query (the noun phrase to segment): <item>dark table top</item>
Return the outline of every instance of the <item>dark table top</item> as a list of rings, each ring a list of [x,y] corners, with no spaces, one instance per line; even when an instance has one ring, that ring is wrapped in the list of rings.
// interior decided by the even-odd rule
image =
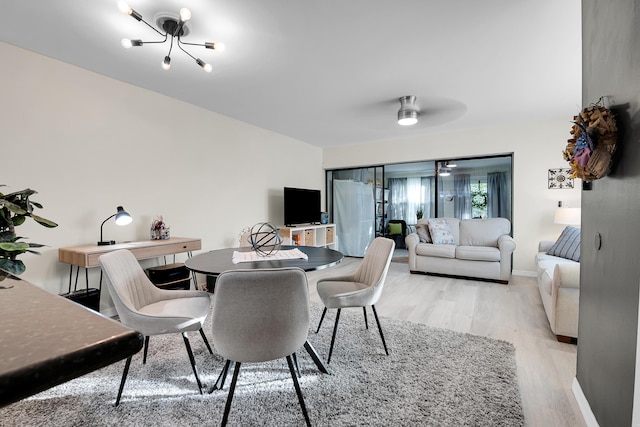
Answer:
[[[0,407],[14,402],[123,359],[141,350],[143,338],[139,332],[130,329],[111,319],[62,297],[48,292],[27,282],[8,278],[0,282],[0,312],[2,316],[2,333],[0,337]]]
[[[246,269],[269,268],[298,267],[306,271],[316,270],[331,267],[341,262],[343,258],[343,254],[338,251],[331,249],[322,247],[300,246],[282,246],[280,250],[288,250],[296,248],[308,255],[308,259],[266,260],[251,262],[243,262],[233,265],[232,258],[234,251],[241,251],[245,252],[252,251],[251,247],[233,248],[229,248],[211,251],[194,256],[185,261],[185,266],[191,270],[199,273],[211,275],[217,275],[227,270]]]

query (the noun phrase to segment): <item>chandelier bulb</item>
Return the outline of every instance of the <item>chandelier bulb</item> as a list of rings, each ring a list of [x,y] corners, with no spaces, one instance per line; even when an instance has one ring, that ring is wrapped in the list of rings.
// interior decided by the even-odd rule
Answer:
[[[204,45],[205,48],[210,49],[217,51],[223,51],[225,50],[225,46],[223,43],[217,42],[205,42]]]
[[[138,47],[143,45],[143,41],[142,40],[138,40],[122,39],[121,44],[124,48],[128,49],[132,47]]]
[[[191,11],[187,8],[181,8],[180,11],[180,20],[183,22],[185,22],[191,19]]]
[[[165,70],[169,70],[171,66],[171,59],[169,56],[165,56],[165,57],[162,64],[162,68]]]
[[[120,11],[121,12],[125,14],[130,15],[132,10],[128,4],[125,1],[121,0],[117,3],[118,8]]]
[[[196,61],[197,64],[202,67],[205,72],[210,73],[212,70],[212,66],[199,58],[197,58]]]

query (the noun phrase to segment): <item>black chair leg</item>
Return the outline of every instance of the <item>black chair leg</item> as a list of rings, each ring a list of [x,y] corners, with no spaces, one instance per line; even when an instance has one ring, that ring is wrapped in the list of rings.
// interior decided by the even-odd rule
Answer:
[[[146,336],[145,338],[143,356],[143,364],[146,364],[148,350],[149,342],[149,336]]]
[[[301,406],[306,423],[307,426],[311,426],[310,420],[307,411],[306,407],[297,377],[294,368],[291,356],[287,356],[286,358],[293,381],[294,385],[300,405]]]
[[[215,384],[209,389],[209,393],[211,394],[214,390],[222,390],[230,367],[232,363],[236,363],[227,359],[221,371]]]
[[[114,406],[118,406],[120,402],[121,397],[126,380],[130,366],[132,358],[132,356],[129,356],[126,360],[126,361],[119,388],[116,401]]]
[[[363,310],[365,323],[365,328],[368,329],[368,322],[366,310],[366,307],[363,306]]]
[[[199,393],[202,394],[202,384],[201,382],[198,374],[194,356],[189,342],[188,336],[186,332],[183,332],[182,334],[187,352],[189,356],[190,362],[198,385]]]
[[[292,358],[296,369],[297,375],[300,379],[301,377],[301,375],[299,366],[296,353],[295,352],[292,354]]]
[[[225,407],[224,413],[221,426],[226,426],[231,405],[239,372],[240,371],[241,363],[239,362],[235,362],[235,367],[233,376]]]
[[[202,328],[200,328],[199,332],[210,354],[214,354],[210,345]]]
[[[336,334],[337,332],[341,309],[338,309],[337,311],[335,323],[331,341],[329,353],[327,361],[327,364],[329,364],[334,346]]]
[[[325,307],[322,314],[317,328],[316,333],[318,333],[324,318],[327,311],[327,308]]]
[[[377,313],[374,305],[372,305],[372,307],[376,322],[377,322],[378,329],[382,340],[386,355],[390,355],[389,354],[382,330]]]

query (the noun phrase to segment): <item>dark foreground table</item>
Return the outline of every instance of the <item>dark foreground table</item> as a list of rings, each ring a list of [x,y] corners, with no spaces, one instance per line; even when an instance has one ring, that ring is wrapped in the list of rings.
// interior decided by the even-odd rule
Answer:
[[[0,406],[7,405],[123,359],[137,352],[142,348],[143,336],[138,332],[125,327],[119,323],[57,295],[52,294],[25,281],[8,278],[0,282],[0,312],[2,316],[2,332],[0,336]]]

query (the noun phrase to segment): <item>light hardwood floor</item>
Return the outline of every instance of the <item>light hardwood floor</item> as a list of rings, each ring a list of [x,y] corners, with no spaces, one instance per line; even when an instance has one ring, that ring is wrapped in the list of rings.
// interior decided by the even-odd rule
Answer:
[[[477,281],[429,276],[420,274],[410,274],[406,263],[392,262],[381,298],[376,307],[380,316],[410,321],[436,327],[498,339],[512,343],[515,347],[519,386],[527,426],[554,427],[585,426],[571,389],[575,373],[577,350],[576,345],[559,343],[550,330],[534,278],[514,275],[508,285]],[[331,268],[308,273],[311,300],[320,302],[315,286],[319,278],[352,272],[361,260],[357,258],[346,257],[339,265]],[[393,352],[393,337],[386,337]],[[312,325],[319,319],[312,319]]]

